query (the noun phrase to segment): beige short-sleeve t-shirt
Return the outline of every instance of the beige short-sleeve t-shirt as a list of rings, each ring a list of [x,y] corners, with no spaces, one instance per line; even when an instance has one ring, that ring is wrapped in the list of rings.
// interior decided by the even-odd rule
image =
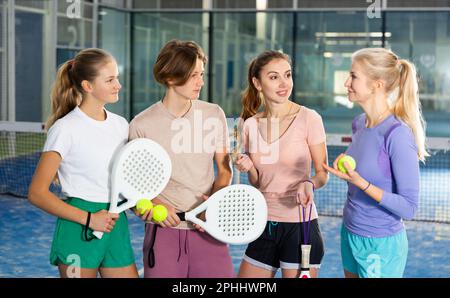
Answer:
[[[186,114],[178,118],[172,115],[160,101],[154,104],[136,116],[130,123],[130,139],[141,138],[149,138],[160,144],[168,153],[172,162],[172,173],[168,184],[158,198],[174,207],[177,212],[185,212],[191,210],[203,202],[202,194],[210,195],[215,178],[214,173],[214,156],[216,152],[228,152],[229,145],[227,128],[225,115],[223,111],[218,105],[199,100],[192,100],[192,106]],[[177,228],[193,228],[190,224],[182,221]]]

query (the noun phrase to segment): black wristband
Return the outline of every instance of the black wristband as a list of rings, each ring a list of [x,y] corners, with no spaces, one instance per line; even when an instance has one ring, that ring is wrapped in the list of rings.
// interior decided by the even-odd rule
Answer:
[[[363,189],[363,193],[364,192],[371,186],[371,183],[369,182],[366,188]]]

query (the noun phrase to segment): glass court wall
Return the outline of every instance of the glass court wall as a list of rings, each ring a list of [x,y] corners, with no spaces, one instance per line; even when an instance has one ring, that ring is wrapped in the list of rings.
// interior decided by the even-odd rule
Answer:
[[[122,87],[119,103],[108,108],[130,119],[163,96],[163,89],[153,79],[152,68],[158,52],[165,43],[174,38],[195,41],[203,47],[210,60],[205,68],[205,85],[200,99],[219,104],[231,118],[238,116],[240,111],[240,94],[246,85],[247,66],[251,59],[264,50],[273,49],[285,52],[292,57],[295,84],[292,99],[299,103],[317,110],[323,117],[327,132],[349,134],[350,120],[362,111],[348,102],[343,84],[351,64],[351,52],[364,47],[385,47],[414,62],[418,70],[420,82],[420,96],[428,125],[427,136],[450,137],[450,41],[450,9],[438,1],[386,1],[378,17],[368,17],[368,4],[363,1],[305,1],[267,1],[175,0],[153,1],[125,0],[121,1],[107,0],[80,1],[79,13],[71,7],[76,1],[36,1],[0,0],[0,93],[1,99],[0,112],[1,120],[24,121],[45,121],[49,111],[49,93],[57,66],[71,58],[82,48],[97,46],[110,51],[117,59],[120,71]],[[15,24],[15,39],[7,36],[9,24]],[[8,90],[9,82],[14,82],[15,90]],[[15,47],[14,55],[7,51]],[[16,45],[11,47],[11,39]],[[430,6],[441,4],[438,8]]]

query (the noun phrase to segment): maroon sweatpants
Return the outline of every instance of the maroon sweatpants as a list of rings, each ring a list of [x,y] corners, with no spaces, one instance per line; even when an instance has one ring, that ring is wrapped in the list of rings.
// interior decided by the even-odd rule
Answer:
[[[144,267],[144,277],[149,278],[229,278],[236,276],[227,244],[218,241],[205,232],[200,232],[196,230],[188,230],[169,228],[163,228],[154,224],[146,224],[146,230],[143,249]]]

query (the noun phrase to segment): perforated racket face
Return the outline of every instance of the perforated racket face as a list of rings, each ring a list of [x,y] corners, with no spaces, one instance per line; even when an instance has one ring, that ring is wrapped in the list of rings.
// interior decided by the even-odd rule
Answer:
[[[206,214],[206,221],[208,226],[215,226],[218,233],[216,238],[230,244],[243,244],[248,243],[258,238],[265,228],[267,217],[267,208],[265,200],[262,194],[254,188],[248,185],[233,185],[226,190],[221,196],[217,203],[209,205]]]
[[[115,170],[116,176],[116,182],[119,186],[120,193],[128,199],[133,199],[138,200],[142,198],[147,198],[152,199],[157,195],[163,191],[169,180],[171,175],[171,163],[170,158],[165,150],[160,145],[153,141],[148,139],[136,139],[126,145],[120,157],[119,163]]]

